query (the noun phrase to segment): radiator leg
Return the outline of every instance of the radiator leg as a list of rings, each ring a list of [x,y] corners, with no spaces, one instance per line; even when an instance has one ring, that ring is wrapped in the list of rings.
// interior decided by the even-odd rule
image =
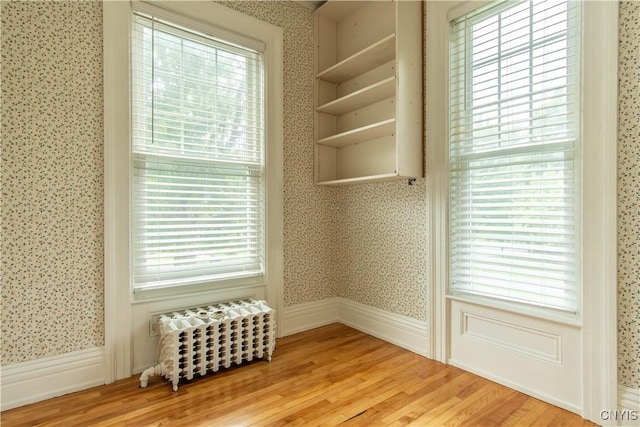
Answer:
[[[164,369],[163,365],[164,364],[160,363],[156,365],[147,369],[141,374],[140,379],[140,388],[144,388],[148,386],[148,380],[149,376],[156,376],[163,375]],[[178,388],[174,386],[174,391]]]

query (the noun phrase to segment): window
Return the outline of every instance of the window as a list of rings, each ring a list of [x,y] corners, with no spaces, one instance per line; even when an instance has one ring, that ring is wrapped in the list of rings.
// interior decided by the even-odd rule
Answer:
[[[131,25],[131,270],[134,292],[188,285],[217,283],[254,284],[263,282],[266,268],[266,164],[265,160],[264,61],[260,43],[247,39],[249,46],[215,37],[185,25],[160,18],[151,13],[134,10]]]
[[[579,304],[578,280],[580,247],[579,235],[580,223],[580,137],[579,2],[530,0],[519,2],[495,2],[452,20],[450,32],[449,222],[449,292],[455,294],[472,294],[576,312]]]
[[[154,314],[249,296],[268,301],[280,322],[283,284],[283,29],[210,1],[132,1],[105,2],[103,7],[104,31],[104,146],[105,228],[104,237],[105,273],[105,343],[110,380],[126,377],[155,358],[155,343],[148,334]],[[210,93],[224,97],[232,90],[238,90],[225,111]],[[193,195],[188,202],[165,203],[172,197],[182,198]],[[158,248],[165,250],[169,255],[153,259]],[[244,229],[244,235],[230,231],[232,224]],[[216,261],[204,248],[216,248]],[[228,66],[230,58],[242,66]],[[134,61],[133,51],[137,51],[139,60]],[[223,113],[233,115],[226,122]],[[221,207],[221,198],[230,202]],[[185,234],[192,243],[189,248]],[[160,235],[154,242],[153,233]]]

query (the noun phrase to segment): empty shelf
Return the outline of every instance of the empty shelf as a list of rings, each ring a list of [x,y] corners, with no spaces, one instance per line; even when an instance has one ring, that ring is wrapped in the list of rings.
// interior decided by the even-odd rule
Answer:
[[[325,104],[317,108],[319,112],[337,115],[356,110],[363,107],[385,99],[390,97],[395,96],[395,77],[390,77],[386,79],[359,90],[343,97]]]
[[[395,46],[396,38],[394,33],[375,43],[334,65],[317,75],[319,79],[334,83],[341,83],[357,76],[363,73],[387,62],[395,58]]]
[[[394,134],[395,130],[395,118],[394,118],[345,132],[317,140],[317,144],[334,147],[341,147],[375,139]]]

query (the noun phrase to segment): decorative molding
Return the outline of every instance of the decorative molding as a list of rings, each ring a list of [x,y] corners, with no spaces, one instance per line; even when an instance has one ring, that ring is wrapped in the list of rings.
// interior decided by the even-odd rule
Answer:
[[[284,308],[279,325],[278,336],[286,336],[334,323],[339,322],[339,303],[338,298],[329,298],[323,300],[307,303],[299,304]]]
[[[499,311],[494,308],[459,300],[451,300],[451,351],[450,364],[576,413],[583,415],[582,385],[578,381],[582,373],[582,367],[580,363],[582,338],[580,327],[561,323],[554,320],[538,319],[523,313]]]
[[[340,297],[336,297],[313,302],[287,307],[283,310],[282,323],[279,327],[280,336],[285,336],[301,332],[333,323],[341,323],[421,355],[428,357],[430,348],[428,323],[408,317],[393,313]]]
[[[449,54],[448,53],[449,30],[447,12],[453,3],[441,2],[426,2],[425,35],[425,130],[428,177],[428,206],[429,230],[430,278],[429,295],[431,315],[430,354],[434,359],[447,364],[450,339],[448,332],[448,302],[447,298],[448,268],[447,248],[448,236],[447,218],[448,194],[448,181],[446,141],[448,137],[447,92]]]
[[[622,421],[618,424],[621,426],[629,426],[640,427],[640,388],[633,388],[622,385],[618,385],[618,409],[621,411],[635,411],[637,419],[635,420]]]
[[[393,313],[363,304],[344,298],[339,298],[339,322],[386,341],[426,357],[430,354],[429,326],[427,322],[421,321],[405,316]]]
[[[583,417],[596,423],[604,425],[616,425],[610,420],[602,420],[600,412],[603,408],[611,408],[617,405],[616,395],[618,386],[617,373],[617,253],[617,139],[618,119],[617,115],[618,75],[618,2],[595,2],[583,2],[583,48],[582,139],[582,220],[581,245],[583,249],[581,261],[583,322]]]
[[[88,349],[14,364],[2,366],[0,371],[1,385],[1,401],[0,410],[6,410],[73,392],[105,384],[105,353],[103,347],[96,347]]]
[[[496,346],[531,357],[560,365],[562,364],[562,335],[556,332],[549,332],[506,321],[501,319],[488,317],[464,311],[460,312],[462,317],[461,325],[462,329],[461,334],[474,339],[482,341],[490,345]]]
[[[104,132],[104,289],[105,351],[106,357],[105,370],[106,382],[110,383],[116,380],[128,377],[131,373],[132,312],[130,302],[129,236],[128,232],[130,221],[128,205],[130,159],[128,155],[129,127],[129,74],[128,59],[128,51],[122,52],[122,46],[128,46],[129,41],[131,8],[129,2],[114,2],[103,2]]]

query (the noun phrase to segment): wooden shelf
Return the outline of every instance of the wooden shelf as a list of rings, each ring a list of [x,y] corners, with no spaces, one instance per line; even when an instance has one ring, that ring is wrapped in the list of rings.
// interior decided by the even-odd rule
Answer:
[[[337,115],[356,110],[363,107],[385,99],[391,97],[395,96],[395,89],[396,80],[394,76],[388,78],[345,96],[318,107],[317,110],[319,112]]]
[[[322,8],[317,9],[316,13],[325,17],[329,17],[335,21],[339,20],[345,16],[349,15],[367,3],[359,1],[330,1],[332,2],[327,2],[322,5]]]
[[[395,133],[395,119],[390,119],[376,123],[324,138],[317,141],[318,144],[333,147],[341,147],[375,139]]]
[[[385,174],[371,175],[367,176],[350,178],[339,179],[327,181],[318,182],[318,185],[332,186],[336,186],[362,183],[384,181],[396,180],[400,176],[396,173],[387,173]]]
[[[363,73],[363,70],[368,70],[376,67],[394,59],[395,57],[395,47],[396,37],[394,33],[373,44],[323,71],[316,76],[322,80],[334,83],[341,83],[351,79]]]
[[[325,186],[336,186],[422,177],[423,173],[423,98],[422,3],[411,1],[358,1],[328,0],[314,12],[314,68],[316,77],[314,87],[314,183]]]

